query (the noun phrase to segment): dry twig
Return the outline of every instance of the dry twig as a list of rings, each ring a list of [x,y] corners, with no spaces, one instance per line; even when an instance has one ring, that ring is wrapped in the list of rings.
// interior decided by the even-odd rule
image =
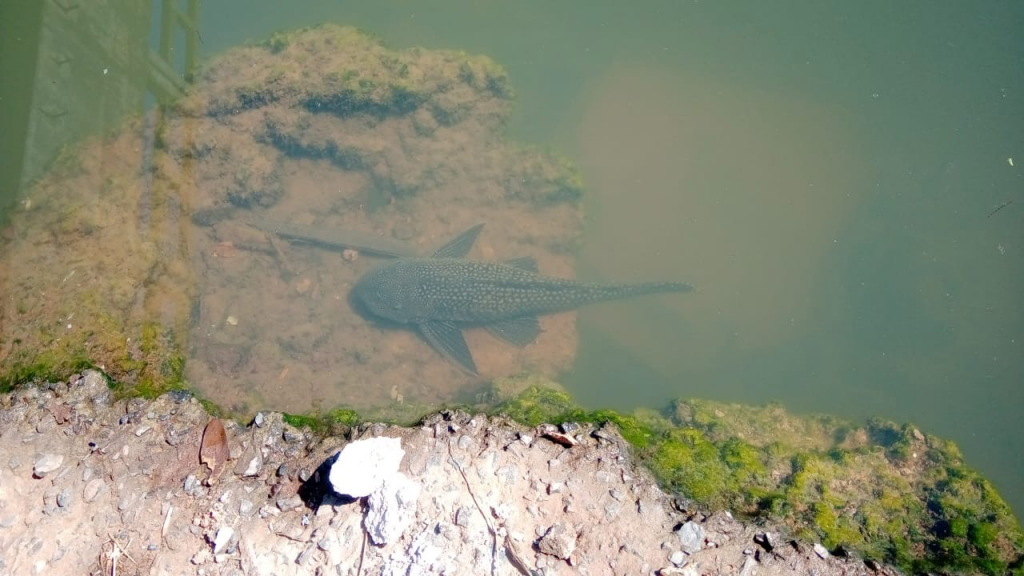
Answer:
[[[462,477],[473,502],[483,519],[492,538],[492,558],[491,569],[492,575],[496,573],[498,532],[493,526],[476,497],[466,474],[454,456],[452,450],[450,438],[448,444],[448,450],[451,462]],[[525,563],[516,551],[506,531],[503,542],[503,547],[510,563],[524,576],[532,576],[532,572],[527,567]]]

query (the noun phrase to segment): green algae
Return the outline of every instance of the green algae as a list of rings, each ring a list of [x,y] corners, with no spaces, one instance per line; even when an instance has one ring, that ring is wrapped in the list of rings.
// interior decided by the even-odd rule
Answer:
[[[1024,559],[1024,534],[1008,507],[988,481],[966,466],[954,443],[923,434],[914,427],[871,418],[863,427],[830,416],[795,416],[776,404],[759,407],[694,400],[678,401],[665,415],[646,410],[623,414],[608,410],[586,411],[574,404],[566,393],[544,388],[542,379],[532,378],[528,389],[502,403],[494,410],[527,424],[568,421],[614,424],[663,486],[709,509],[727,508],[750,517],[782,523],[798,536],[821,542],[830,549],[850,551],[915,572],[931,571],[990,574],[1019,573]]]
[[[354,410],[339,408],[320,413],[300,414],[283,414],[283,421],[297,428],[308,428],[316,433],[324,435],[336,435],[343,434],[350,428],[363,420]]]

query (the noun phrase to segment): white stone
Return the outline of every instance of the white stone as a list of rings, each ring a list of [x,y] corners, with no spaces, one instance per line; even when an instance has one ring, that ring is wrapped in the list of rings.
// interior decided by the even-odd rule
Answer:
[[[33,471],[35,476],[38,478],[42,478],[47,474],[56,470],[63,464],[64,456],[59,454],[42,454],[36,460]]]
[[[213,544],[213,553],[216,555],[221,553],[226,547],[230,541],[234,533],[232,527],[221,527],[217,532]]]
[[[681,566],[686,560],[686,554],[680,550],[677,550],[671,555],[670,560],[671,563],[677,566]]]
[[[369,495],[364,525],[371,541],[376,545],[384,545],[399,538],[415,517],[417,501],[422,487],[398,471],[385,478],[379,487]]]
[[[691,554],[697,552],[702,548],[705,537],[705,531],[702,526],[692,521],[688,521],[675,532],[679,538],[681,546],[684,552]]]
[[[399,465],[405,453],[401,446],[400,438],[377,437],[352,442],[345,446],[330,469],[329,480],[335,492],[355,498],[368,496],[381,485],[384,479],[397,473]]]

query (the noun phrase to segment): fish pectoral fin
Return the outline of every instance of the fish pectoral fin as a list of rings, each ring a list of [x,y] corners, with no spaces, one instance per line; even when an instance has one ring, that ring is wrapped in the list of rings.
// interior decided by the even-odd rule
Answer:
[[[507,343],[521,348],[531,343],[538,337],[542,330],[539,325],[539,319],[535,316],[524,316],[492,323],[485,325],[486,330],[497,338]]]
[[[438,248],[431,256],[434,258],[462,258],[466,256],[472,247],[484,224],[482,223],[474,226]]]
[[[478,371],[471,353],[465,341],[461,328],[451,322],[425,322],[418,325],[419,332],[422,336],[434,349],[448,360],[470,374],[476,376]]]
[[[504,264],[530,272],[537,273],[539,270],[537,262],[535,258],[531,256],[522,257],[506,260],[505,259]]]

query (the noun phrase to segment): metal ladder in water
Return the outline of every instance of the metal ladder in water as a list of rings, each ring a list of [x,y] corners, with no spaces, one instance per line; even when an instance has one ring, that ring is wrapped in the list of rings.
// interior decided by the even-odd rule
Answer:
[[[161,2],[160,13],[158,50],[150,50],[148,56],[150,73],[148,78],[149,88],[161,102],[169,102],[181,96],[191,81],[197,65],[198,51],[201,40],[199,33],[199,0],[187,0],[187,5],[184,11],[180,8],[181,0],[158,0]],[[183,30],[184,44],[183,70],[179,71],[175,69],[175,52],[176,48],[175,35],[179,28]]]

